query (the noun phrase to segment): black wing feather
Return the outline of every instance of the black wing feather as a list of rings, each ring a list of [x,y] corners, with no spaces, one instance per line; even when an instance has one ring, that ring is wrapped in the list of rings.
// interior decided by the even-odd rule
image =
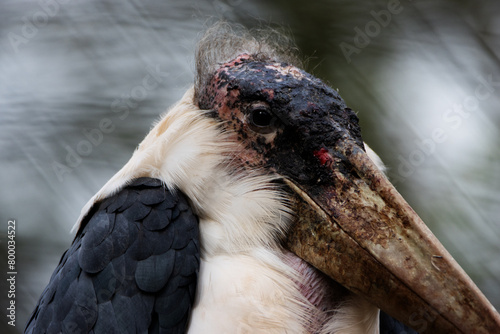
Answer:
[[[64,254],[41,297],[25,329],[27,333],[184,333],[193,304],[199,267],[199,237],[198,220],[191,210],[185,196],[179,192],[173,193],[164,187],[160,180],[149,178],[141,178],[134,181],[116,194],[94,205],[82,224],[72,245]]]

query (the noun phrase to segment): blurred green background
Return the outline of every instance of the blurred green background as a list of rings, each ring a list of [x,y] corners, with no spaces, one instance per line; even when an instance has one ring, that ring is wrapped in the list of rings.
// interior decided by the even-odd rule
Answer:
[[[358,112],[365,141],[378,152],[389,168],[388,174],[398,189],[496,307],[500,307],[500,151],[499,147],[500,37],[500,1],[394,1],[272,1],[214,0],[130,1],[4,0],[0,5],[0,261],[5,269],[7,220],[14,218],[17,223],[17,327],[6,326],[5,311],[1,314],[0,333],[20,332],[61,256],[72,240],[71,229],[85,203],[129,158],[152,124],[193,82],[195,45],[203,29],[220,18],[250,27],[265,24],[285,27],[296,42],[308,64],[306,69],[337,88],[350,107]],[[103,119],[110,119],[111,127],[107,134],[91,137]],[[5,310],[7,301],[4,277],[0,282],[0,308]],[[144,90],[143,78],[154,74],[158,85]]]

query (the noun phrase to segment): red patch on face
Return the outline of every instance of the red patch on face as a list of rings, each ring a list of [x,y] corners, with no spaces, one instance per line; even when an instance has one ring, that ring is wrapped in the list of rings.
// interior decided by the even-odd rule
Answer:
[[[332,156],[331,156],[326,148],[321,148],[320,150],[316,151],[313,152],[314,156],[317,157],[321,164],[322,165],[331,165],[331,164],[333,161]]]

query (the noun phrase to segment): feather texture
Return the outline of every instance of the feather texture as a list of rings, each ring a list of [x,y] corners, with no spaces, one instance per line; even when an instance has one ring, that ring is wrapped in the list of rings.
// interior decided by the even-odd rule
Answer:
[[[171,194],[158,179],[142,178],[135,180],[116,194],[94,205],[83,221],[72,245],[62,258],[40,300],[26,328],[26,333],[57,333],[62,332],[99,333],[119,333],[154,332],[185,333],[194,298],[200,261],[198,221],[181,193]]]

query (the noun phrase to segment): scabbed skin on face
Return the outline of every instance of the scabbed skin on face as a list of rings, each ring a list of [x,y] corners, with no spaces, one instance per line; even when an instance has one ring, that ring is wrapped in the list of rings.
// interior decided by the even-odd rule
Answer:
[[[198,103],[200,108],[214,110],[214,116],[226,121],[225,126],[236,133],[240,142],[247,148],[241,157],[245,164],[255,167],[267,166],[291,178],[304,183],[316,183],[318,179],[327,179],[330,170],[321,166],[343,160],[331,149],[340,140],[350,139],[363,148],[363,144],[356,114],[348,108],[338,93],[317,78],[294,66],[284,63],[275,62],[247,54],[242,54],[233,60],[221,65],[201,92]],[[268,109],[274,118],[272,125],[262,133],[251,127],[251,111],[256,108]],[[327,158],[326,151],[332,156],[334,160]]]

